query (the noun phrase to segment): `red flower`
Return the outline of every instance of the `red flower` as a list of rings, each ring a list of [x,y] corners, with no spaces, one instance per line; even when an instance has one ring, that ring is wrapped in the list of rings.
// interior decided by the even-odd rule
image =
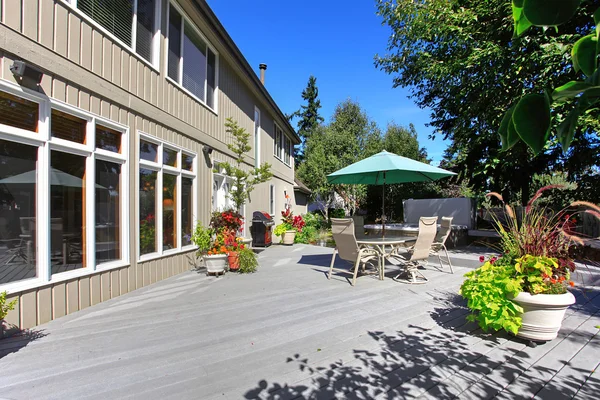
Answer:
[[[572,281],[569,281],[569,285],[572,287],[576,286],[574,285],[576,284]]]
[[[479,259],[480,262],[484,262],[485,261],[485,257],[484,256],[480,256]]]

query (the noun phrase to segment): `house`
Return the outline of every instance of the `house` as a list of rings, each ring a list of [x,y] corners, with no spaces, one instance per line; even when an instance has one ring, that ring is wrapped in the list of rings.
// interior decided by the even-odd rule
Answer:
[[[212,210],[225,208],[231,181],[219,168],[219,162],[233,161],[225,128],[226,118],[231,117],[253,134],[253,149],[247,158],[250,167],[266,161],[272,164],[273,180],[256,187],[243,211],[248,222],[256,209],[278,215],[285,205],[284,197],[295,189],[293,147],[300,140],[264,86],[265,65],[261,65],[262,83],[204,0],[133,0],[109,3],[115,7],[109,10],[101,0],[2,0],[0,41],[0,289],[18,300],[18,307],[8,315],[7,322],[27,329],[188,270],[195,251],[189,236],[197,220],[207,223]]]

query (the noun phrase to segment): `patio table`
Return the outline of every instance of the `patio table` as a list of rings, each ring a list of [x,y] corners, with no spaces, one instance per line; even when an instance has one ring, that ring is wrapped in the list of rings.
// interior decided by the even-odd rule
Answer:
[[[403,236],[399,237],[382,237],[362,238],[357,240],[357,244],[360,246],[368,246],[374,248],[379,254],[379,276],[380,280],[384,280],[385,261],[387,257],[400,247],[404,246],[408,243],[416,241],[417,237],[415,236]],[[386,252],[386,247],[391,246],[390,253]]]

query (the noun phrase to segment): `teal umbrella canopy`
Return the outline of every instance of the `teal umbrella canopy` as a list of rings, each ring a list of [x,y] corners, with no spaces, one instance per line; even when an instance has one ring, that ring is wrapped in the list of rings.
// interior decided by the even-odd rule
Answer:
[[[379,153],[350,165],[335,172],[327,176],[328,182],[334,184],[366,184],[375,185],[429,181],[433,181],[456,174],[452,172],[385,151]]]

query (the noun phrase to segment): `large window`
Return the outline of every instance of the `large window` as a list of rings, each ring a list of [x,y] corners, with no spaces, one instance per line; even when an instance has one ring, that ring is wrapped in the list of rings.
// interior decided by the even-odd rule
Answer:
[[[292,143],[290,139],[284,134],[277,124],[275,124],[274,133],[275,133],[274,142],[274,155],[280,160],[289,166],[291,165]]]
[[[126,45],[148,62],[155,64],[158,58],[158,32],[160,9],[160,0],[70,0],[76,7],[107,31]]]
[[[269,212],[273,217],[275,214],[275,187],[274,185],[270,185],[269,190]]]
[[[225,174],[225,170],[221,167],[219,162],[215,161],[213,167],[213,182],[212,205],[213,211],[224,211],[234,208],[229,194],[233,186],[233,179]]]
[[[128,256],[127,235],[127,227],[121,222],[127,217],[126,184],[121,177],[127,174],[126,152],[123,148],[127,133],[126,128],[62,103],[46,99],[8,84],[0,84],[0,259],[0,284],[2,288],[18,289],[49,281],[73,278],[97,269],[125,265]]]
[[[172,145],[140,133],[139,147],[140,157],[139,182],[139,246],[140,256],[153,255],[159,255],[167,252],[179,250],[186,246],[191,245],[191,235],[194,223],[195,211],[195,193],[194,186],[196,175],[196,169],[195,164],[196,156]]]
[[[215,109],[215,100],[217,61],[217,56],[201,35],[182,15],[172,3],[169,8],[169,19],[167,73],[169,77],[210,108]]]

